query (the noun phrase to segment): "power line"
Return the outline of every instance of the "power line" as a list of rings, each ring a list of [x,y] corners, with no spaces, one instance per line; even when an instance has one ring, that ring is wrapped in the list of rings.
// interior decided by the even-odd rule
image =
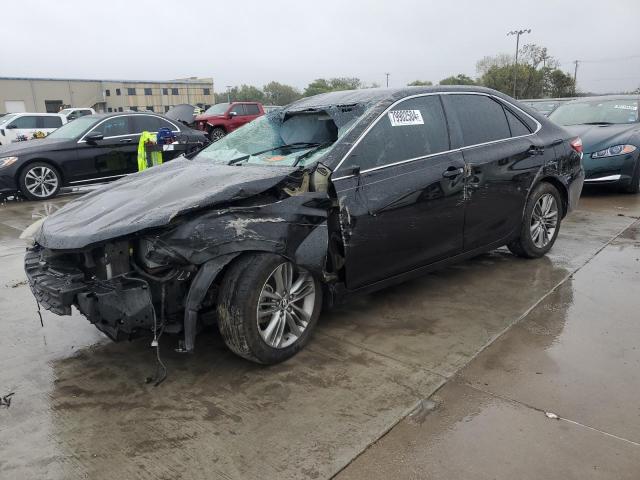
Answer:
[[[631,56],[613,58],[609,58],[596,60],[580,60],[581,63],[602,63],[618,61],[628,60],[636,58],[640,58],[640,55],[629,55]],[[572,64],[576,62],[574,61],[568,61],[564,62],[561,62],[560,65]]]

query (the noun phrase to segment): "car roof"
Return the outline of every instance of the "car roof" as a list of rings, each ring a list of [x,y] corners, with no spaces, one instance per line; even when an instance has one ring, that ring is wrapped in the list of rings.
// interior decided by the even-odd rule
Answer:
[[[640,100],[640,95],[636,94],[621,94],[619,95],[608,95],[592,96],[582,97],[576,98],[570,101],[570,103],[578,103],[581,101],[597,101],[602,100],[600,101],[609,100]]]
[[[97,113],[90,116],[93,118],[98,118],[102,119],[106,118],[126,115],[130,116],[143,115],[149,115],[167,119],[168,120],[172,120],[164,116],[155,112],[146,111],[142,112],[127,111],[125,112],[100,113]]]
[[[35,112],[14,112],[13,115],[27,115],[46,116],[60,116],[60,114],[58,113],[53,113]]]
[[[289,105],[284,108],[286,112],[293,112],[339,105],[365,104],[373,104],[388,101],[396,101],[408,96],[417,95],[427,93],[460,92],[469,92],[486,93],[503,97],[505,96],[499,92],[485,87],[475,86],[409,86],[398,88],[371,88],[329,92],[301,99]]]

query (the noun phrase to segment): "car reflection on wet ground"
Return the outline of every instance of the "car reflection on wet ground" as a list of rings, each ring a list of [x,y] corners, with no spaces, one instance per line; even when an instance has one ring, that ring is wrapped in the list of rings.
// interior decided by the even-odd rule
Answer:
[[[270,367],[256,366],[229,353],[215,331],[199,336],[195,355],[174,353],[175,339],[164,335],[160,348],[170,376],[157,389],[144,381],[155,371],[155,358],[146,339],[114,345],[76,312],[69,318],[43,312],[42,328],[22,268],[24,244],[18,237],[22,229],[43,215],[48,215],[69,200],[63,197],[47,203],[9,202],[0,206],[0,397],[14,391],[10,407],[0,406],[0,478],[330,478],[404,478],[636,478],[640,469],[640,353],[639,292],[640,276],[640,197],[587,191],[578,209],[563,223],[559,239],[547,258],[520,260],[502,249],[373,295],[360,297],[322,314],[314,342],[290,361]]]

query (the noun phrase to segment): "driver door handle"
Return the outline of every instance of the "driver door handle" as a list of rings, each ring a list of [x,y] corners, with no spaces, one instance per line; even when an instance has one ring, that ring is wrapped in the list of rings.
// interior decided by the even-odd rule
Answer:
[[[118,141],[121,143],[131,143],[132,141],[132,139],[130,138],[125,138]]]
[[[464,169],[463,168],[449,167],[448,169],[443,172],[442,176],[445,178],[453,178],[464,173]]]

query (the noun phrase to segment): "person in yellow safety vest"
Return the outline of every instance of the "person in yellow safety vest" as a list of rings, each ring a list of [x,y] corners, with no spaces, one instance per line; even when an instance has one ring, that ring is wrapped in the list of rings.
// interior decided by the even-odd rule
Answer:
[[[147,152],[146,147],[147,142],[155,144],[157,141],[157,134],[145,131],[141,134],[138,146],[138,154],[137,158],[138,162],[138,171],[142,171],[152,166],[160,165],[163,163],[162,152],[159,151]],[[149,154],[151,163],[149,166],[147,159]]]

